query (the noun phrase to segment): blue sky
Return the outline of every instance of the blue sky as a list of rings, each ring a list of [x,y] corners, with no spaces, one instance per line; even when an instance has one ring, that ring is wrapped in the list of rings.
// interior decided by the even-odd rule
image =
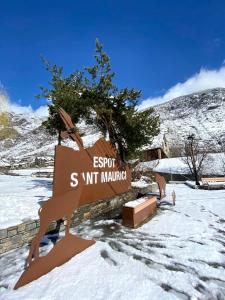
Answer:
[[[120,87],[135,87],[142,90],[142,100],[161,97],[180,82],[184,83],[189,79],[203,76],[213,74],[214,85],[217,85],[217,77],[225,82],[225,68],[223,64],[225,57],[225,1],[196,0],[176,1],[172,0],[156,1],[116,1],[72,1],[66,0],[62,1],[31,1],[6,1],[0,0],[0,81],[6,90],[12,102],[26,106],[30,104],[35,109],[46,102],[35,99],[35,95],[39,93],[39,86],[46,86],[49,78],[40,60],[40,55],[44,56],[51,62],[64,66],[65,74],[93,64],[93,58],[96,36],[100,39],[111,59],[112,67],[116,73],[115,82]],[[207,83],[198,85],[194,89],[207,87]],[[210,75],[208,79],[209,84],[212,81]],[[201,70],[201,67],[212,71]]]

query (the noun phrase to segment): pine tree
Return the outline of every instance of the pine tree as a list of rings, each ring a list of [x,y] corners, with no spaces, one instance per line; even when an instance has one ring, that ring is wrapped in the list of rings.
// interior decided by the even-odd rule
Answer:
[[[143,112],[138,112],[137,109],[138,100],[141,94],[141,91],[126,88],[119,90],[113,83],[113,79],[115,75],[111,68],[109,56],[103,51],[101,43],[96,39],[96,53],[95,57],[96,63],[95,65],[86,69],[90,77],[91,78],[86,79],[86,88],[82,96],[84,100],[95,114],[89,121],[97,126],[100,131],[105,135],[108,134],[111,142],[118,150],[121,158],[124,159],[134,156],[141,147],[147,144],[151,143],[153,137],[159,133],[159,118],[154,114],[154,110],[151,108]]]
[[[80,96],[82,92],[83,86],[83,73],[77,71],[73,73],[66,77],[63,77],[63,68],[56,65],[52,65],[44,58],[43,61],[47,71],[49,71],[51,75],[50,88],[41,87],[41,93],[36,98],[45,98],[51,102],[48,106],[49,110],[49,116],[47,120],[43,122],[43,124],[49,133],[52,135],[58,134],[58,144],[62,143],[61,142],[61,137],[60,135],[63,130],[65,130],[64,125],[59,115],[58,110],[61,107],[65,109],[70,115],[74,123],[77,123],[82,116],[84,116],[86,110],[83,106],[81,102]]]
[[[42,93],[38,97],[44,97],[51,100],[49,107],[49,115],[48,119],[44,124],[48,131],[52,134],[58,133],[60,144],[60,134],[64,127],[58,113],[58,108],[62,107],[70,114],[74,123],[77,123],[79,119],[83,119],[88,123],[96,126],[106,138],[107,134],[111,142],[118,150],[120,156],[123,160],[135,156],[141,147],[150,143],[155,135],[159,134],[159,117],[154,114],[153,107],[140,113],[137,109],[138,102],[141,94],[140,90],[124,88],[119,90],[113,83],[113,79],[115,75],[111,68],[109,56],[103,51],[103,47],[97,38],[96,42],[95,59],[96,63],[91,67],[87,68],[82,72],[75,72],[66,77],[62,76],[63,69],[55,65],[51,66],[45,59],[44,61],[46,68],[51,74],[51,89],[42,88]]]

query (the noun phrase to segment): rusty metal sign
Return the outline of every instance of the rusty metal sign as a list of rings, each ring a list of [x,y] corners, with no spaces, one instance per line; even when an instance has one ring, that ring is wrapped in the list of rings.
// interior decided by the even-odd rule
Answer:
[[[37,234],[31,244],[27,262],[27,267],[14,287],[16,289],[46,274],[54,268],[63,264],[75,255],[81,252],[96,242],[92,240],[85,240],[70,233],[70,227],[72,220],[72,215],[77,208],[85,204],[109,198],[122,193],[129,191],[131,187],[131,173],[127,164],[120,159],[116,150],[109,141],[102,138],[97,141],[92,147],[84,148],[83,142],[70,117],[63,109],[59,109],[60,115],[66,127],[66,131],[61,134],[62,138],[68,137],[78,144],[79,150],[75,150],[68,147],[59,145],[55,147],[54,177],[53,182],[53,195],[39,210],[40,226]],[[41,240],[52,221],[56,221],[63,218],[67,218],[67,222],[65,230],[65,235],[52,249],[46,256],[39,257],[39,245]]]
[[[155,174],[155,179],[158,185],[159,191],[160,200],[163,199],[166,195],[166,181],[164,177],[158,173]]]

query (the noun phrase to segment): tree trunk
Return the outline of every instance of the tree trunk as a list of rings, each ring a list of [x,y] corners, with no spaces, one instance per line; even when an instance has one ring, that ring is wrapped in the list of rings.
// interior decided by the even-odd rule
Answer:
[[[116,136],[116,135],[113,130],[110,127],[108,128],[109,138],[111,142],[114,146],[115,148],[117,144],[118,148],[118,152],[120,157],[122,161],[125,161],[125,154],[124,149],[121,142],[119,141],[118,140]]]
[[[193,167],[193,171],[195,179],[195,182],[198,187],[200,185],[198,176],[198,172],[196,166],[196,162],[195,155],[193,147],[193,139],[191,142],[191,156],[192,156],[191,158]]]
[[[122,143],[118,142],[118,149],[119,155],[123,162],[125,162],[125,154],[124,149],[122,145]]]
[[[61,139],[62,141],[61,134],[61,130],[59,130],[58,133],[58,145],[61,145]]]
[[[196,185],[200,186],[198,173],[196,169],[194,168],[193,172],[194,170],[194,174]]]

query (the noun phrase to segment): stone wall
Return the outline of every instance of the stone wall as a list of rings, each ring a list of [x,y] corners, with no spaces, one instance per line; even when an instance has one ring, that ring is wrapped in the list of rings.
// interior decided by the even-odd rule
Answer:
[[[151,184],[147,187],[143,188],[134,188],[129,192],[123,194],[107,200],[100,200],[96,202],[89,204],[83,206],[77,209],[73,217],[73,225],[77,225],[82,222],[89,219],[93,219],[98,217],[119,215],[121,213],[123,204],[129,201],[133,200],[140,194],[145,194],[148,192],[153,192],[157,189],[155,184]],[[38,231],[39,225],[40,225],[39,220],[31,220],[33,221],[28,221],[15,226],[10,227],[5,229],[0,229],[0,254],[4,253],[11,250],[18,248],[30,242],[34,237]],[[47,232],[54,230],[58,225],[57,222],[52,222],[48,228]],[[65,229],[64,228],[64,223],[59,225],[61,230]]]

